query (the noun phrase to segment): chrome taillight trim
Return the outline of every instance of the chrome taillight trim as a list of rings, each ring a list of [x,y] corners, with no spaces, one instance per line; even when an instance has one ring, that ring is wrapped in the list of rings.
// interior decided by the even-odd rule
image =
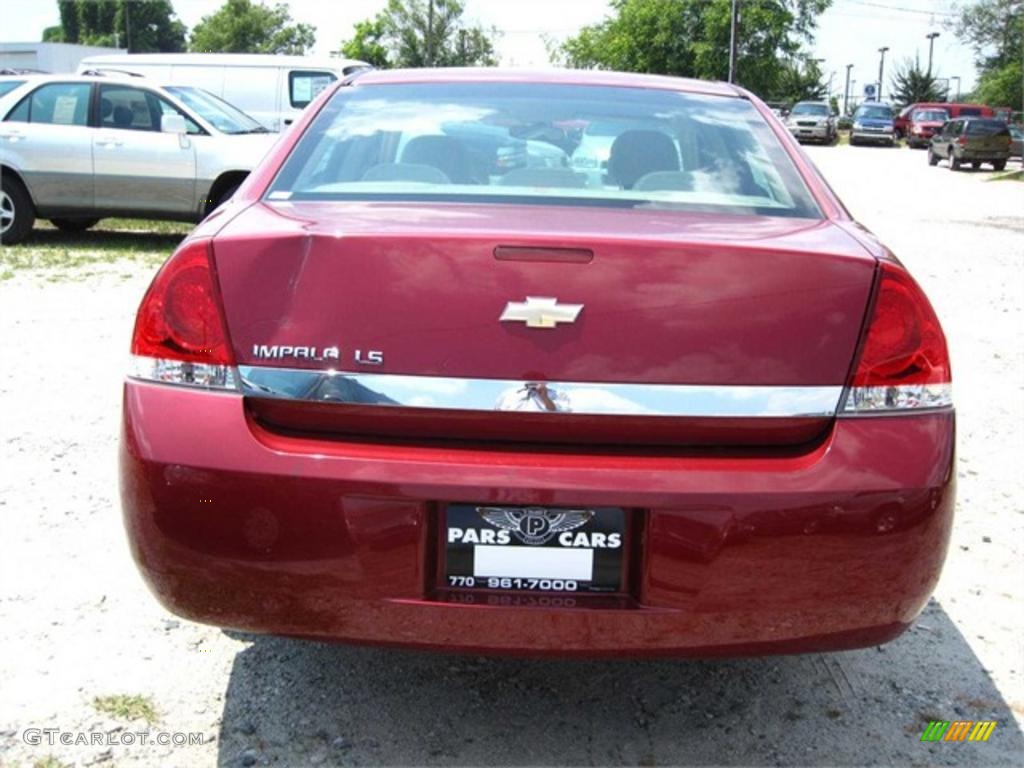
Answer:
[[[841,415],[908,413],[923,411],[946,410],[953,408],[952,383],[937,383],[884,386],[852,387],[846,393],[841,411]]]
[[[199,363],[195,363],[136,355],[132,355],[128,374],[131,378],[160,383],[223,391],[238,391],[238,376],[234,366]]]
[[[238,370],[242,392],[247,396],[313,402],[326,402],[353,405],[490,412],[499,411],[544,411],[586,415],[713,418],[829,418],[835,415],[843,392],[843,386],[717,386],[511,380],[404,375],[239,365]]]

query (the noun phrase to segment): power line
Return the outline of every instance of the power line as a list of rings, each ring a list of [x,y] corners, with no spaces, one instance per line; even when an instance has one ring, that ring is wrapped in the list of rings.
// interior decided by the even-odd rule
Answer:
[[[910,8],[903,6],[895,6],[882,3],[874,2],[870,0],[846,0],[849,2],[868,7],[881,9],[898,12],[916,14],[930,16],[939,16],[954,17],[959,15],[955,12],[936,10],[928,10],[917,8]]]

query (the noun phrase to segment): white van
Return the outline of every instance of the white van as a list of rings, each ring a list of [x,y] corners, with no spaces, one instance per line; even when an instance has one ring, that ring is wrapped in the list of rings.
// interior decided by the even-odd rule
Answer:
[[[158,54],[121,54],[92,56],[83,59],[79,66],[79,73],[94,71],[115,71],[143,76],[162,85],[185,85],[199,87],[211,92],[244,111],[272,131],[279,131],[294,121],[301,111],[330,82],[369,67],[366,63],[349,59],[249,54],[162,53]]]

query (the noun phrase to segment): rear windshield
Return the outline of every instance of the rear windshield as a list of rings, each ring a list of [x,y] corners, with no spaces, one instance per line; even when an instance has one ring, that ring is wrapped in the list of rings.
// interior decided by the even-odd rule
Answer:
[[[268,192],[269,200],[372,200],[482,202],[658,208],[817,218],[821,215],[805,185],[776,136],[751,103],[743,99],[690,94],[657,89],[511,83],[431,83],[340,88],[303,135]]]
[[[913,119],[917,121],[923,121],[944,122],[949,119],[949,115],[945,110],[937,109],[922,109],[913,112]]]
[[[1007,124],[997,119],[985,120],[980,120],[977,119],[968,121],[966,132],[969,135],[977,135],[984,136],[1005,134],[1009,135],[1009,130]]]

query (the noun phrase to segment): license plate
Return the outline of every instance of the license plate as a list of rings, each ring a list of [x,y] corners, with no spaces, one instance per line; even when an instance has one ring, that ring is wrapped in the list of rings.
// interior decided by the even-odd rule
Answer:
[[[606,593],[621,591],[626,540],[625,515],[621,508],[600,507],[558,508],[487,505],[454,504],[447,507],[444,531],[444,586],[455,589],[545,592]]]

